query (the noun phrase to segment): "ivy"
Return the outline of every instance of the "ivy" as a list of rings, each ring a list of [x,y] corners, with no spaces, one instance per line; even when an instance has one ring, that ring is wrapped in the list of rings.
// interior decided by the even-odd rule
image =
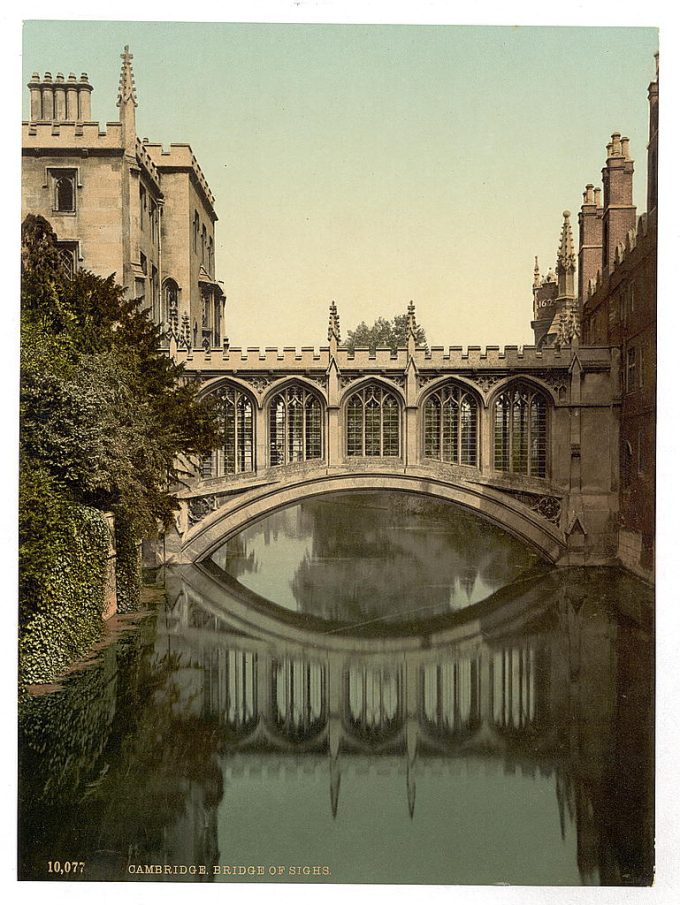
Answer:
[[[72,661],[82,656],[101,636],[109,545],[109,530],[101,512],[67,499],[47,473],[39,469],[29,472],[24,468],[20,474],[20,613],[19,676],[20,686],[53,681]]]

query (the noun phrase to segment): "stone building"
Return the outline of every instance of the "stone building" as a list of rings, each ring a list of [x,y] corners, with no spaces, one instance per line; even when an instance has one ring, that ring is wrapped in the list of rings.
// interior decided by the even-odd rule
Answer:
[[[131,54],[126,46],[123,55],[117,103],[120,118],[102,127],[91,118],[91,85],[85,72],[77,79],[75,74],[34,74],[28,86],[30,91],[30,119],[22,125],[22,218],[29,213],[41,215],[55,228],[68,272],[85,268],[104,278],[112,274],[131,297],[142,298],[156,324],[162,325],[165,344],[172,335],[178,344],[217,348],[222,344],[225,296],[215,274],[215,201],[201,168],[188,144],[172,144],[168,150],[136,135],[136,97]]]
[[[647,576],[653,573],[655,521],[656,347],[657,221],[658,103],[658,54],[656,76],[649,86],[649,119],[647,212],[638,217],[633,200],[633,179],[634,163],[630,156],[628,139],[615,132],[607,146],[606,164],[602,171],[603,198],[591,183],[586,186],[579,216],[579,302],[582,320],[582,342],[589,345],[614,347],[620,352],[620,504],[619,559],[631,569]]]

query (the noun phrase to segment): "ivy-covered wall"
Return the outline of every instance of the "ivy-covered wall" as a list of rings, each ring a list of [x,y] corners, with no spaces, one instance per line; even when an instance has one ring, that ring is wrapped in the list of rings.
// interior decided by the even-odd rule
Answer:
[[[116,566],[116,586],[117,608],[118,612],[125,613],[138,610],[140,606],[141,566],[141,550],[139,542],[129,522],[122,513],[116,513],[115,524]]]
[[[20,615],[19,674],[20,685],[53,682],[67,666],[82,655],[101,637],[109,543],[109,531],[102,513],[93,508],[66,500],[55,493],[48,476],[35,474],[24,477],[20,503],[20,582],[19,593]],[[36,491],[44,491],[39,498]]]

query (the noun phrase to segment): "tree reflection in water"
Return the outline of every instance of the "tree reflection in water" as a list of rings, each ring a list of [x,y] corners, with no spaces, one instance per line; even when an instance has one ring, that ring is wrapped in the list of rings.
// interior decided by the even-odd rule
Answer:
[[[508,534],[453,505],[421,496],[389,492],[330,495],[278,511],[236,536],[213,555],[213,561],[246,586],[278,604],[333,621],[394,620],[451,612],[479,601],[524,573],[542,569],[538,557]]]
[[[651,592],[636,580],[609,569],[548,570],[508,585],[483,601],[424,622],[371,635],[369,626],[346,631],[269,606],[251,606],[252,596],[213,567],[166,569],[167,604],[144,628],[104,651],[96,664],[72,676],[62,692],[29,701],[21,710],[21,769],[20,874],[25,879],[48,879],[46,863],[58,856],[87,861],[87,879],[128,880],[127,864],[332,864],[331,882],[577,884],[649,885],[653,876],[653,602]],[[438,547],[430,561],[436,590],[468,567],[488,584],[521,571],[510,546],[493,549],[485,526],[453,528],[464,541],[457,548],[439,517],[416,513],[411,534],[391,528],[404,514],[375,509],[362,528],[367,547],[342,531],[343,517],[326,504],[277,523],[278,541],[320,528],[309,554],[338,575],[321,555],[330,551],[379,555],[381,538],[401,534],[394,548],[417,560],[419,533]],[[324,882],[324,876],[285,876],[282,880]],[[400,601],[385,595],[378,606],[400,606]],[[403,578],[394,565],[390,581],[396,587]],[[209,874],[184,879],[234,880]],[[423,561],[410,565],[425,580]],[[479,564],[472,555],[473,539],[479,546]]]

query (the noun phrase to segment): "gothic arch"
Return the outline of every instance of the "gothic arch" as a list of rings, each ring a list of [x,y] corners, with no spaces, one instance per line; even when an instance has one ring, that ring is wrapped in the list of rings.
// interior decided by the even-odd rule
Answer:
[[[508,473],[543,479],[550,474],[550,458],[551,421],[555,398],[534,380],[516,376],[494,390],[489,402],[489,408],[491,413],[489,441],[492,452],[492,463],[495,472]]]

